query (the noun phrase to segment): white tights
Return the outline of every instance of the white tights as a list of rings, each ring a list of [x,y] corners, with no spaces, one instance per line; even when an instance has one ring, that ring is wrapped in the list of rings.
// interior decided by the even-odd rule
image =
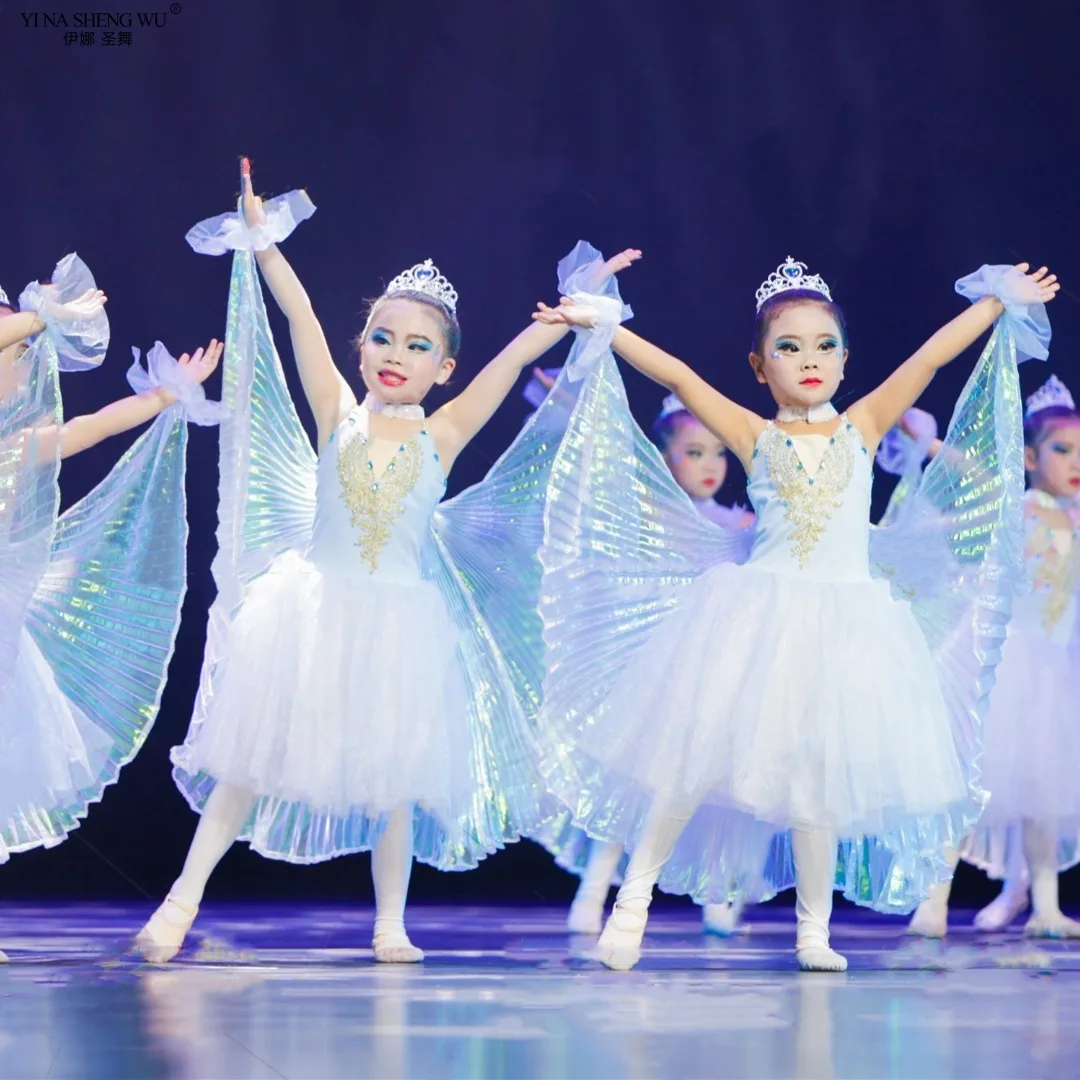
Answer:
[[[842,959],[829,950],[829,924],[831,916],[837,856],[836,837],[826,830],[795,828],[791,832],[796,878],[797,951],[801,963],[804,955],[820,961],[827,956],[829,965],[842,963]],[[691,807],[656,804],[650,812],[630,859],[623,884],[619,889],[612,916],[612,929],[626,934],[639,934],[643,932],[654,887],[680,836],[695,811]]]
[[[207,800],[181,874],[170,891],[170,897],[193,910],[199,906],[211,874],[240,833],[255,801],[252,792],[220,782]],[[372,874],[375,896],[375,936],[405,939],[404,911],[411,872],[413,852],[412,806],[404,804],[391,813],[384,829],[372,852]]]

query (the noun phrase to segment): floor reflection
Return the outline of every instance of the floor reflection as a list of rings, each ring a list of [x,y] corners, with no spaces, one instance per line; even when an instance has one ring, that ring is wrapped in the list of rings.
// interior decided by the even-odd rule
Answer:
[[[364,944],[370,932],[370,912],[304,907],[210,908],[188,958],[163,969],[138,963],[124,951],[142,911],[81,907],[22,908],[0,907],[10,965],[0,971],[0,1078],[209,1077],[641,1077],[1002,1077],[1075,1075],[1080,1031],[1080,948],[1054,943],[1034,948],[1014,934],[991,940],[962,934],[947,943],[912,941],[899,923],[849,915],[835,937],[852,962],[844,975],[801,975],[793,970],[788,913],[761,912],[750,935],[726,941],[702,938],[693,913],[662,914],[651,929],[642,966],[627,975],[610,974],[590,959],[590,941],[570,941],[561,930],[561,910],[418,908],[410,927],[430,958],[421,968],[375,966]]]

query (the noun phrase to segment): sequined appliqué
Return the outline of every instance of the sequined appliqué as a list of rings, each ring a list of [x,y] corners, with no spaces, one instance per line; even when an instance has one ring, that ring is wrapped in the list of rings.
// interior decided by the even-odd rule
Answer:
[[[356,544],[361,550],[361,556],[373,573],[377,569],[379,557],[389,538],[394,525],[403,512],[405,500],[417,482],[422,468],[422,455],[418,439],[414,437],[404,442],[380,478],[376,478],[369,454],[369,436],[359,432],[339,448],[337,468],[343,498],[350,513],[351,524],[360,532]]]
[[[1080,528],[1076,529],[1070,538],[1066,533],[1064,547],[1059,547],[1056,538],[1056,531],[1032,514],[1026,556],[1034,563],[1033,584],[1035,591],[1044,595],[1043,612],[1043,625],[1048,634],[1054,632],[1080,582]]]
[[[832,514],[840,507],[843,495],[852,478],[854,458],[850,438],[851,425],[845,421],[830,439],[828,447],[815,474],[810,476],[800,460],[792,441],[782,430],[771,424],[766,429],[764,451],[768,468],[779,497],[786,506],[786,516],[792,527],[791,539],[793,552],[800,566],[806,566]]]

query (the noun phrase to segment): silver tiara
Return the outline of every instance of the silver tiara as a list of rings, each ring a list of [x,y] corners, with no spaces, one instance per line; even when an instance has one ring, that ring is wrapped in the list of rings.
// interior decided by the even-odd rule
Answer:
[[[678,396],[673,393],[664,398],[658,419],[663,419],[678,412],[684,411],[688,411],[686,406]]]
[[[407,291],[417,291],[430,296],[444,305],[452,312],[456,312],[458,293],[446,278],[442,276],[430,258],[420,264],[416,264],[393,279],[386,289],[384,296]]]
[[[1047,381],[1026,400],[1026,408],[1025,417],[1029,418],[1034,414],[1046,408],[1057,406],[1072,410],[1076,408],[1073,398],[1067,387],[1055,375],[1051,375]]]
[[[786,260],[764,281],[755,294],[758,312],[768,299],[780,293],[791,290],[806,290],[819,293],[827,300],[831,301],[830,289],[819,275],[807,275],[807,267],[805,263],[796,261],[789,255]]]

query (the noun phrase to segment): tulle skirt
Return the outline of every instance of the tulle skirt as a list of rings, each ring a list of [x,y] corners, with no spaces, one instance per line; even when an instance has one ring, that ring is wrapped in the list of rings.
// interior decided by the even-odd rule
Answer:
[[[1016,628],[1015,624],[1009,628],[984,724],[983,781],[991,796],[976,833],[963,856],[995,877],[1003,877],[1009,844],[1018,842],[1019,831],[1009,835],[1009,825],[1028,819],[1055,826],[1059,834],[1059,864],[1062,871],[1080,861],[1080,646],[1059,642],[1041,633]]]
[[[437,585],[424,581],[406,583],[328,574],[296,552],[282,556],[253,583],[231,625],[225,658],[216,664],[202,707],[183,746],[173,750],[174,776],[190,803],[199,810],[215,781],[251,791],[258,799],[244,835],[261,854],[296,862],[311,862],[371,847],[388,813],[403,804],[415,804],[432,827],[445,830],[437,846],[453,845],[453,830],[473,798],[466,691],[457,650],[458,633]]]
[[[909,881],[917,892],[941,875],[943,849],[971,815],[970,797],[931,652],[908,605],[895,600],[884,581],[824,582],[723,562],[686,588],[680,602],[624,671],[602,710],[584,727],[552,731],[543,767],[552,791],[571,808],[575,822],[596,836],[634,846],[650,807],[660,805],[690,819],[659,884],[703,902],[727,899],[737,891],[757,900],[791,883],[792,865],[784,833],[793,827],[829,830],[842,840],[872,836],[904,848],[908,866],[925,863],[926,882]],[[897,904],[881,895],[891,871],[878,866],[878,881],[865,901],[890,910]]]
[[[10,683],[0,696],[0,863],[16,852],[59,844],[87,813],[90,804],[99,800],[104,787],[115,780],[121,763],[112,758],[113,741],[63,695],[47,662],[26,630],[21,630],[18,655]]]

